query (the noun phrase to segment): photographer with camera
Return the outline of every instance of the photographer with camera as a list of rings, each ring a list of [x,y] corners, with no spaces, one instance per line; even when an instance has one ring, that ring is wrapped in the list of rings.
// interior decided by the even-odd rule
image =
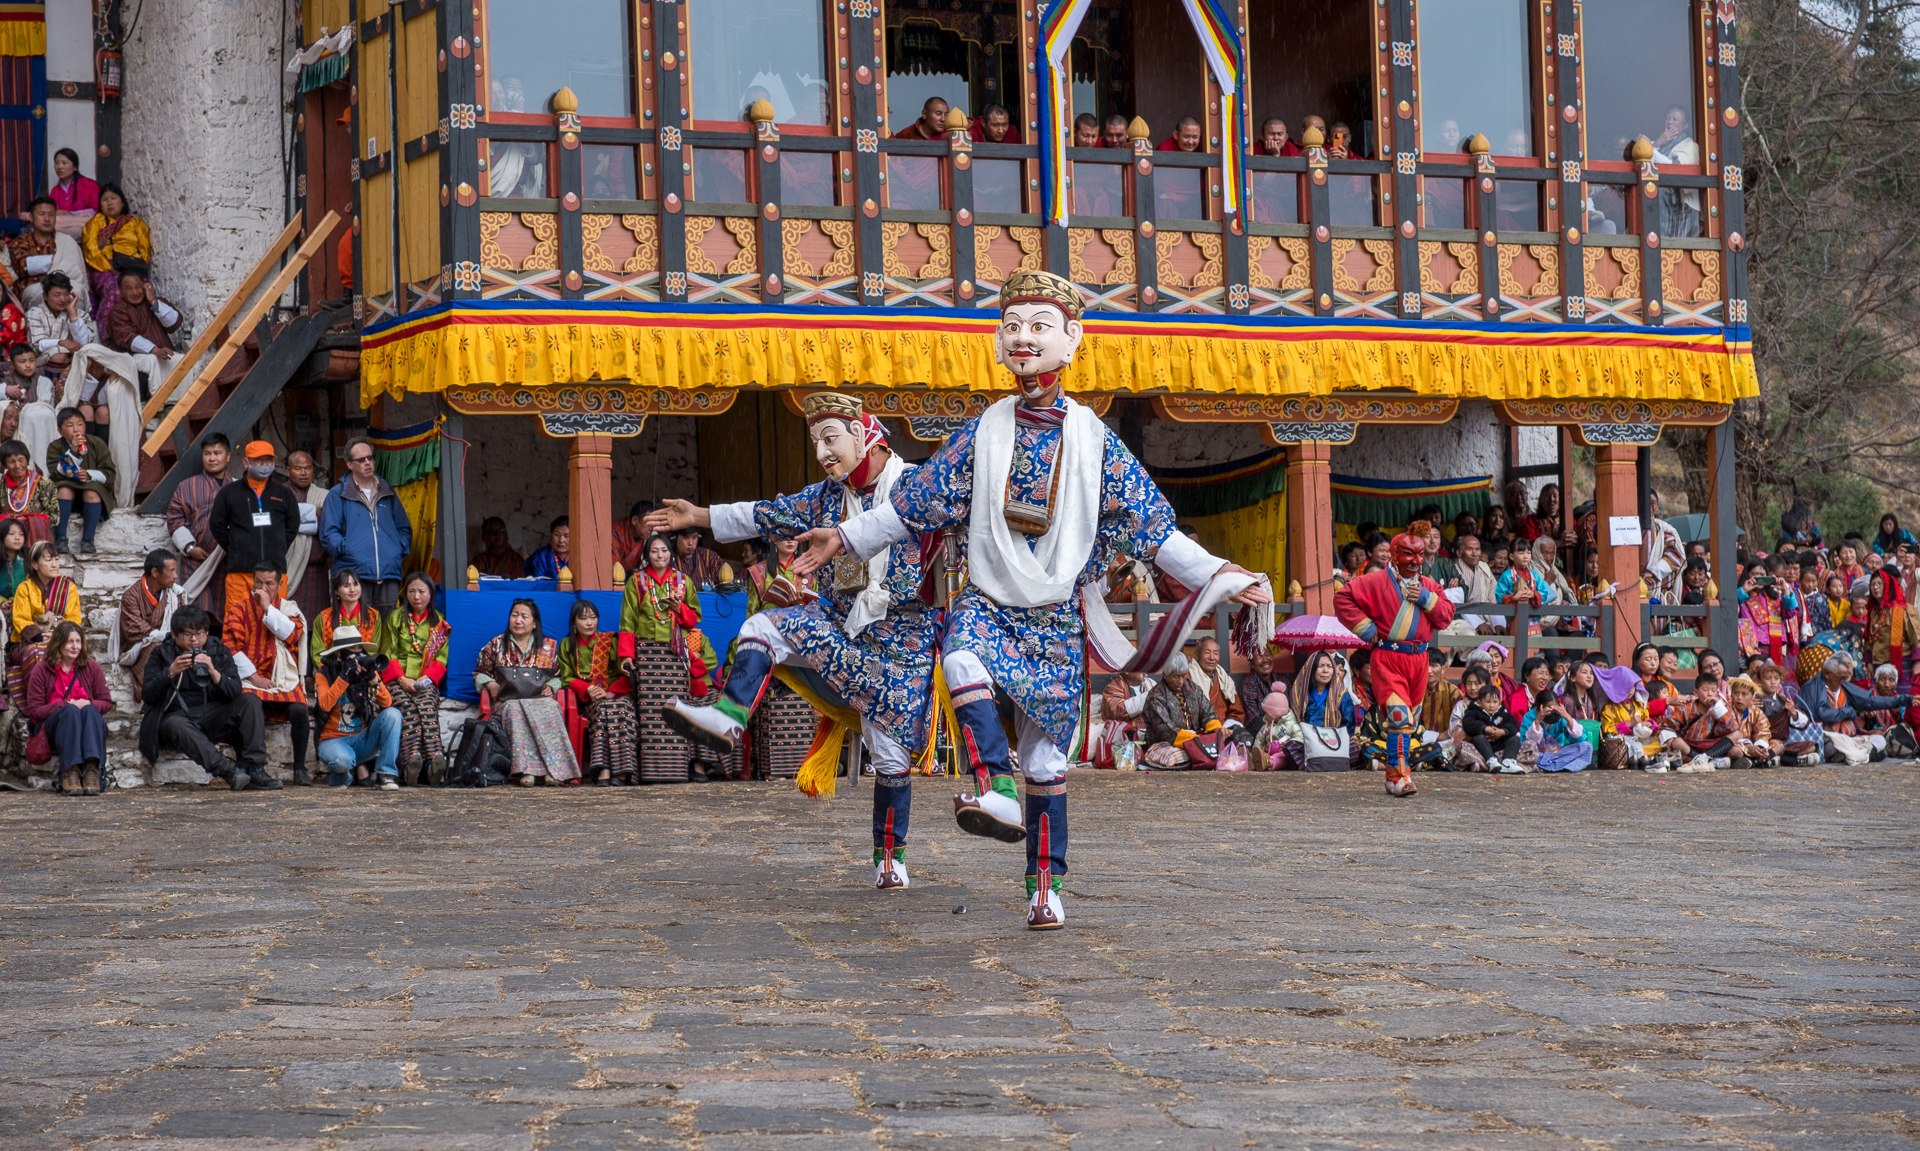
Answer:
[[[265,724],[260,698],[242,690],[242,679],[230,651],[220,639],[211,635],[211,619],[204,610],[187,605],[174,612],[169,635],[160,642],[146,666],[140,697],[147,708],[140,729],[140,752],[149,763],[156,762],[162,742],[177,749],[237,792],[251,786],[266,790],[280,790],[283,785],[266,771]],[[239,767],[229,762],[215,744],[229,742],[238,751]]]
[[[326,717],[317,748],[319,760],[329,768],[330,787],[352,787],[356,774],[363,783],[368,779],[363,765],[371,760],[379,787],[385,791],[398,789],[398,755],[403,719],[381,677],[389,661],[350,624],[335,629],[333,645],[321,653],[322,662],[314,678],[319,705]]]

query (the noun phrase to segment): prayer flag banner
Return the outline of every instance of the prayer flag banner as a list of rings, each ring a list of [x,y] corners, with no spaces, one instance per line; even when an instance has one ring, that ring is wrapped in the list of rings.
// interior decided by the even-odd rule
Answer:
[[[437,417],[423,423],[397,429],[368,429],[368,439],[377,452],[376,472],[394,487],[416,482],[437,469],[440,462],[440,432],[442,419]]]
[[[481,384],[535,387],[625,380],[646,388],[849,386],[1007,391],[1011,377],[993,361],[997,310],[729,305],[545,300],[448,301],[365,329],[362,346],[361,401]],[[1094,392],[1321,396],[1339,392],[1401,389],[1414,395],[1496,400],[1541,399],[1687,400],[1723,404],[1758,394],[1747,328],[1743,327],[1656,327],[1185,314],[1088,313],[1083,344],[1065,378],[1070,392]]]

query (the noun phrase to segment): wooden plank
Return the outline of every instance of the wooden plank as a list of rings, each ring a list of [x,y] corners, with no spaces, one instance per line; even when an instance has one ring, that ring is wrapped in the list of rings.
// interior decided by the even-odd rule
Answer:
[[[304,225],[304,220],[296,219],[289,223],[233,295],[211,321],[202,330],[188,351],[183,356],[177,356],[164,382],[156,388],[141,414],[142,427],[152,419],[192,365],[206,355],[220,335],[230,324],[240,308],[264,280],[285,249],[294,239]]]
[[[192,406],[244,343],[246,333],[259,324],[273,305],[323,245],[341,219],[336,212],[329,211],[297,251],[292,259],[234,327],[235,337],[223,345],[149,437],[142,450],[149,456],[156,455],[176,424],[185,418]]]

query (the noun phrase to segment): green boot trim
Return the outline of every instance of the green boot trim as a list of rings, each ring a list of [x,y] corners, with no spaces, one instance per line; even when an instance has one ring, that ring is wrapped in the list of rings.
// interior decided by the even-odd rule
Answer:
[[[1038,891],[1038,876],[1026,876],[1025,881],[1025,889],[1027,897],[1030,901]],[[1052,893],[1057,894],[1062,890],[1062,876],[1050,876],[1050,889]]]
[[[990,786],[992,790],[1012,800],[1019,801],[1019,797],[1014,778],[1011,774],[1003,774],[990,777]]]
[[[895,862],[904,863],[905,847],[896,847],[893,851],[893,858]],[[876,867],[881,864],[885,849],[875,848],[873,852],[873,862]]]
[[[718,711],[732,719],[743,727],[747,726],[752,715],[747,709],[732,701],[723,697],[713,705]]]

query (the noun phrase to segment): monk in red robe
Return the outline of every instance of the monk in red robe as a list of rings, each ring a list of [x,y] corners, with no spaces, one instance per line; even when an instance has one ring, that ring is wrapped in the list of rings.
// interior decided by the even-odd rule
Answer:
[[[1411,774],[1412,744],[1428,681],[1427,650],[1435,634],[1453,620],[1453,605],[1437,582],[1418,573],[1426,555],[1427,522],[1415,521],[1391,541],[1391,568],[1355,577],[1335,593],[1335,612],[1340,621],[1370,646],[1374,704],[1383,710],[1387,737],[1386,791],[1398,797],[1416,794]]]

